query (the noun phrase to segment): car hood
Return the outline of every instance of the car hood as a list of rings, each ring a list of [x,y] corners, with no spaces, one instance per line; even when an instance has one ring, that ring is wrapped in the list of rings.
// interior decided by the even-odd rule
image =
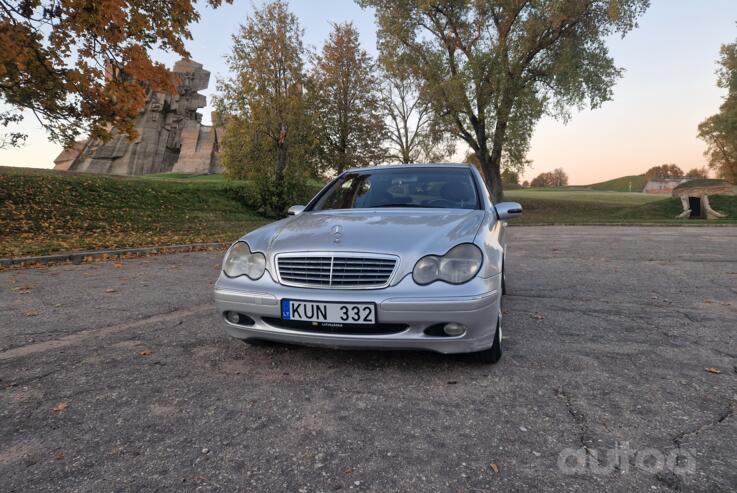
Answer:
[[[276,223],[267,245],[251,245],[255,249],[265,251],[270,258],[274,254],[287,252],[334,251],[367,252],[398,255],[406,258],[419,257],[428,254],[442,254],[459,243],[472,242],[484,217],[484,212],[480,210],[423,209],[419,210],[397,209],[374,209],[370,210],[350,210],[307,212]]]

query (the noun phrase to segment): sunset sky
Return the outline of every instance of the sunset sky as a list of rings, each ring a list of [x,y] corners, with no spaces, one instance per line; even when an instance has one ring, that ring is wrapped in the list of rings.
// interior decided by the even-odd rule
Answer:
[[[653,165],[673,162],[685,170],[705,164],[703,143],[696,138],[697,125],[706,117],[717,111],[722,94],[715,84],[715,71],[720,45],[737,40],[737,3],[733,0],[652,0],[652,6],[640,22],[640,27],[624,38],[609,39],[609,45],[617,65],[627,70],[614,90],[614,99],[597,110],[576,112],[568,123],[545,118],[537,126],[529,156],[534,165],[524,176],[530,178],[541,172],[561,167],[569,174],[572,184],[586,184],[629,174],[640,174]],[[199,24],[192,29],[194,39],[187,44],[193,58],[213,73],[206,96],[214,92],[216,78],[228,75],[223,57],[231,46],[230,37],[252,9],[252,1],[236,0],[233,5],[227,5],[217,10],[205,9]],[[334,22],[353,21],[361,33],[362,43],[369,52],[376,54],[373,12],[362,10],[350,0],[291,0],[291,8],[298,16],[305,30],[305,43],[316,50],[321,46]],[[27,144],[21,149],[0,151],[0,165],[43,167],[51,167],[61,147],[48,142],[44,133],[28,114],[23,128],[30,135]],[[176,57],[159,53],[156,58],[171,65]],[[204,109],[205,122],[209,122],[209,107]]]

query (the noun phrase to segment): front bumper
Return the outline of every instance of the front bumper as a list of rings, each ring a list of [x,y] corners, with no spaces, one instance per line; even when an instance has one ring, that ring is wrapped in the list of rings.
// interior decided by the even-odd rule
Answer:
[[[283,286],[275,282],[267,272],[259,281],[252,281],[244,277],[230,279],[222,274],[215,287],[215,303],[224,320],[226,333],[238,339],[259,339],[306,345],[362,349],[403,349],[426,350],[449,354],[480,351],[491,348],[500,309],[500,275],[485,279],[478,277],[463,285],[454,286],[439,282],[426,286],[417,286],[409,275],[394,286],[377,290],[347,290],[300,288]],[[322,332],[318,329],[292,329],[277,326],[267,320],[281,318],[280,299],[296,299],[314,301],[357,303],[375,303],[377,322],[381,324],[406,324],[407,328],[396,333],[371,335]],[[468,328],[463,335],[453,337],[425,334],[427,327],[451,322],[463,324]],[[233,324],[225,318],[225,312],[234,311],[248,316],[254,321],[252,325]]]

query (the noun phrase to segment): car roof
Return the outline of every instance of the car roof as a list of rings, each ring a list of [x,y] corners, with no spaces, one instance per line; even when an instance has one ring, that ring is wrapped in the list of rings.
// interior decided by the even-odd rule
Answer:
[[[441,168],[445,167],[450,168],[469,168],[473,165],[465,163],[398,163],[394,164],[384,164],[375,166],[352,168],[345,171],[348,172],[358,172],[375,170],[388,169],[420,168]]]

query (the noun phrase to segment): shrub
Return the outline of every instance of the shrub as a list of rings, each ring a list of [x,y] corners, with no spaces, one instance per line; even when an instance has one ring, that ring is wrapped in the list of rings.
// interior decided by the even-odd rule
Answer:
[[[227,186],[227,192],[229,196],[251,209],[267,217],[274,218],[280,218],[286,216],[288,207],[297,204],[306,204],[322,187],[308,184],[303,180],[288,176],[282,186],[277,185],[275,178],[269,175],[262,175],[245,182],[235,182]]]

